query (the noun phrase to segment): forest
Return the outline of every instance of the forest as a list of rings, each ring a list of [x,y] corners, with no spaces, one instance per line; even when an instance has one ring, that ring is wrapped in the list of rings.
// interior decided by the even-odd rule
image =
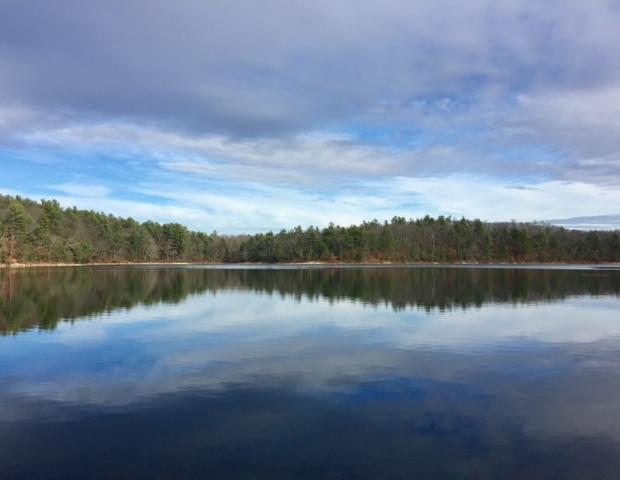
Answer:
[[[585,231],[571,230],[542,223],[490,223],[479,220],[457,219],[443,216],[412,219],[396,216],[389,221],[374,220],[351,226],[330,225],[324,228],[310,227],[247,235],[225,235],[192,231],[178,223],[141,222],[98,212],[63,207],[55,200],[35,201],[19,197],[0,196],[0,263],[86,263],[157,262],[269,262],[374,262],[517,263],[540,262],[620,262],[620,231]]]

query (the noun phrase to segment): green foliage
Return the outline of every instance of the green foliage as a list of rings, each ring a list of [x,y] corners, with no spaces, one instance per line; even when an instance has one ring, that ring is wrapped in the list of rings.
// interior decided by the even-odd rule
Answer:
[[[273,262],[341,261],[346,262],[512,262],[611,262],[620,259],[620,237],[618,232],[584,232],[565,229],[544,224],[486,223],[479,220],[455,219],[441,216],[437,219],[427,216],[421,219],[411,220],[396,216],[388,223],[381,224],[375,220],[358,225],[343,227],[332,224],[322,230],[312,227],[304,230],[299,227],[288,231],[253,235],[240,244],[239,250],[232,254],[232,261]]]
[[[20,257],[23,258],[28,257],[29,252],[28,248],[29,244],[26,237],[32,220],[26,212],[24,207],[19,198],[14,199],[9,199],[8,206],[8,210],[3,225],[4,231],[1,238],[5,241],[3,257],[9,261],[13,261]]]
[[[251,235],[222,236],[215,232],[211,234],[190,231],[184,226],[177,223],[160,224],[150,221],[144,223],[91,211],[84,211],[74,208],[64,209],[54,200],[37,202],[17,197],[0,196],[0,262],[145,262],[149,261],[220,262],[306,262],[319,261],[366,262],[607,262],[620,261],[620,237],[618,232],[584,232],[564,229],[543,224],[487,223],[441,216],[435,219],[429,216],[415,220],[395,216],[388,222],[380,223],[376,220],[347,227],[332,224],[322,229],[311,227],[304,229],[299,226],[292,229]]]
[[[73,208],[64,209],[54,200],[44,200],[37,202],[17,197],[0,196],[0,262],[71,262],[79,263],[132,261],[136,262],[159,261],[223,261],[228,250],[220,245],[227,240],[215,234],[211,235],[190,231],[185,227],[176,223],[161,225],[154,222],[139,223],[130,218],[126,219],[91,211],[84,211]]]

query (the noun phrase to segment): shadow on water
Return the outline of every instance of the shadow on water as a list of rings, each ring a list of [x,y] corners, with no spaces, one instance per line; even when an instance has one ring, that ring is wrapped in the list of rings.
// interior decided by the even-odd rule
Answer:
[[[516,304],[559,301],[571,296],[620,295],[620,274],[614,271],[553,269],[425,268],[345,268],[267,269],[228,269],[161,267],[86,267],[20,270],[0,270],[0,334],[10,334],[34,328],[53,330],[60,321],[70,321],[120,309],[129,309],[138,304],[179,303],[192,294],[237,290],[280,295],[297,299],[340,301],[346,299],[374,305],[386,304],[397,310],[413,307],[429,310],[480,307],[488,303],[507,303]]]
[[[376,400],[352,405],[293,395],[284,391],[258,392],[231,389],[221,396],[208,397],[192,394],[178,395],[153,404],[148,409],[83,419],[80,423],[60,422],[20,426],[20,435],[4,452],[12,455],[14,472],[23,474],[23,478],[110,478],[309,479],[534,479],[614,479],[618,469],[617,446],[602,437],[571,435],[546,438],[528,434],[517,422],[508,421],[494,408],[486,414],[479,401],[466,392],[457,400],[456,394],[438,391],[387,401]],[[393,387],[383,385],[375,387],[389,390]]]

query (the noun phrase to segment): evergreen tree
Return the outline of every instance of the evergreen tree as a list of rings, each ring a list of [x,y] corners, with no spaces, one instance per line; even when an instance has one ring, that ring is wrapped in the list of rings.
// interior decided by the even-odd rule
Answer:
[[[437,218],[428,216],[414,220],[395,215],[389,222],[380,223],[376,220],[346,227],[330,224],[324,229],[312,227],[249,235],[226,235],[192,232],[178,223],[161,224],[150,221],[142,224],[130,218],[126,219],[100,213],[72,208],[64,209],[55,201],[44,200],[39,203],[17,197],[0,196],[0,262],[63,262],[182,261],[203,262],[296,262],[319,261],[368,262],[384,261],[401,262],[607,262],[620,261],[620,232],[597,231],[581,232],[542,224],[490,223],[441,216]]]
[[[6,253],[8,257],[8,261],[11,262],[15,260],[19,257],[27,257],[26,253],[29,245],[25,240],[27,229],[32,221],[26,212],[19,198],[9,202],[8,211],[4,223],[4,232],[2,237],[6,245]]]

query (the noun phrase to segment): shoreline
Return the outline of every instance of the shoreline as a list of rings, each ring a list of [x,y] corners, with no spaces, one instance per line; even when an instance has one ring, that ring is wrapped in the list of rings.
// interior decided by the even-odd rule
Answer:
[[[102,262],[80,263],[61,262],[25,263],[18,262],[16,263],[8,264],[4,263],[0,264],[0,269],[15,269],[38,268],[71,267],[105,266],[181,266],[202,264],[204,263],[182,262]]]
[[[344,266],[353,267],[357,266],[382,267],[430,266],[441,267],[475,266],[480,267],[525,267],[530,266],[534,267],[591,266],[620,268],[620,262],[604,262],[596,263],[564,262],[371,262],[343,262],[339,261],[327,262],[312,261],[308,262],[246,262],[238,263],[216,262],[103,262],[81,263],[54,262],[36,263],[0,263],[0,269],[17,270],[36,268],[82,267],[105,266],[159,266],[163,267],[180,266],[216,266],[220,267],[257,266],[324,266],[333,267]]]

